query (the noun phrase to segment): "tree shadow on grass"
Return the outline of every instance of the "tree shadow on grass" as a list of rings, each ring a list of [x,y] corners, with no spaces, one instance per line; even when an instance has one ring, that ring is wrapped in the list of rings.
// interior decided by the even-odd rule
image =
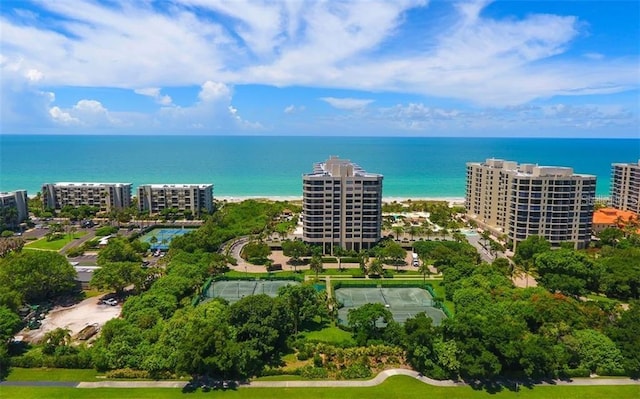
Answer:
[[[517,392],[524,388],[529,389],[533,389],[536,385],[544,383],[551,385],[555,385],[557,380],[549,378],[530,378],[524,377],[512,378],[502,377],[504,378],[488,379],[464,379],[464,382],[468,384],[473,390],[482,390],[492,394],[499,393],[506,390],[513,392]]]

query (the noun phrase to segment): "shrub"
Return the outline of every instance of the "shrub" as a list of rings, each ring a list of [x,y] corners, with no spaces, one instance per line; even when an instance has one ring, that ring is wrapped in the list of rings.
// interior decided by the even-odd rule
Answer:
[[[99,244],[98,240],[97,239],[93,239],[85,242],[82,245],[83,250],[97,249]]]
[[[272,264],[267,266],[267,268],[266,268],[268,272],[276,271],[280,271],[283,270],[282,265],[283,264],[278,263],[276,264]]]
[[[602,368],[598,367],[596,370],[596,374],[600,375],[601,376],[628,376],[628,374],[626,370],[622,369],[610,369]]]
[[[570,378],[581,377],[589,377],[591,373],[589,369],[583,368],[579,368],[575,369],[569,369],[563,370],[563,375]]]
[[[297,357],[298,360],[303,361],[308,360],[310,356],[310,354],[309,352],[305,350],[302,350],[298,352]]]
[[[95,235],[98,236],[105,236],[113,234],[115,234],[118,232],[118,228],[114,226],[105,226],[98,228]]]
[[[43,354],[39,351],[30,351],[23,355],[10,358],[11,366],[15,367],[28,368],[36,368],[43,367]]]
[[[315,367],[319,367],[318,368],[323,366],[323,361],[322,357],[318,354],[316,353],[313,358],[313,362]]]
[[[341,378],[348,379],[356,379],[369,378],[372,374],[370,369],[365,365],[361,363],[354,363],[339,373]]]
[[[66,255],[71,258],[83,255],[84,253],[84,249],[81,247],[76,247],[68,250]]]
[[[307,379],[323,379],[328,377],[328,372],[326,369],[309,365],[303,367],[299,369],[300,376]]]
[[[138,370],[127,368],[112,370],[106,373],[106,378],[123,379],[149,379],[150,377],[149,372],[144,370]]]

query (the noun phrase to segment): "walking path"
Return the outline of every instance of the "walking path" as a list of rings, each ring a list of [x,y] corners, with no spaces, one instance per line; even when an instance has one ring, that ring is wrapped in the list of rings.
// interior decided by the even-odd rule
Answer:
[[[380,372],[376,377],[369,380],[338,381],[334,380],[292,381],[258,381],[242,382],[235,385],[241,388],[311,388],[334,387],[370,387],[379,385],[390,377],[400,375],[408,376],[429,385],[441,387],[458,387],[468,385],[463,382],[448,380],[437,380],[429,378],[415,371],[406,369],[391,369]],[[0,382],[0,386],[61,386],[91,389],[96,388],[184,388],[189,382],[177,381],[114,381],[82,382],[78,383],[72,382],[38,381],[6,381]],[[554,380],[549,382],[536,383],[532,385],[562,385],[585,386],[632,385],[640,385],[640,381],[628,378],[578,378],[571,380]]]

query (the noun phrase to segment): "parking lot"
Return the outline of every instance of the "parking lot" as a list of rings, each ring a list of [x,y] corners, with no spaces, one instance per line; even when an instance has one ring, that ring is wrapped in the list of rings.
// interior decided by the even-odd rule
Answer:
[[[93,297],[68,307],[64,307],[58,306],[48,313],[42,321],[42,325],[37,330],[30,330],[27,328],[18,333],[26,342],[40,342],[46,333],[57,328],[66,328],[70,330],[72,338],[76,336],[81,330],[87,326],[95,324],[100,328],[108,321],[119,316],[122,309],[121,305],[112,306],[100,303],[100,297]]]

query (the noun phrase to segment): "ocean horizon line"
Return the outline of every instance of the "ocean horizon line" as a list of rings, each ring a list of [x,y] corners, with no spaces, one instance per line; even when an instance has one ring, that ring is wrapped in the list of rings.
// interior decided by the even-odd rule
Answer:
[[[112,137],[116,138],[131,137],[217,137],[230,138],[234,137],[241,138],[273,138],[290,137],[313,138],[347,138],[351,139],[356,138],[368,139],[372,138],[433,139],[494,139],[517,140],[530,140],[534,139],[547,140],[625,140],[640,141],[638,137],[622,136],[593,137],[591,136],[570,136],[572,137],[554,136],[521,135],[516,137],[501,135],[475,135],[471,136],[461,135],[428,135],[422,136],[397,134],[383,135],[335,135],[327,134],[323,135],[313,134],[282,134],[272,133],[263,135],[259,134],[203,134],[181,133],[128,133],[124,134],[102,133],[62,133],[58,132],[54,133],[20,133],[2,132],[0,136],[9,136],[16,137],[20,136],[67,137]]]
[[[429,137],[390,137],[246,136],[195,136],[49,135],[3,135],[0,141],[0,192],[24,189],[33,194],[40,192],[44,183],[67,182],[114,182],[131,183],[133,189],[144,184],[186,184],[191,182],[214,185],[214,195],[231,197],[298,196],[302,194],[301,177],[311,171],[314,163],[325,161],[331,154],[350,160],[369,172],[384,175],[383,196],[402,198],[459,198],[465,196],[466,162],[479,162],[492,158],[541,165],[570,167],[578,174],[597,175],[597,195],[607,195],[610,191],[611,164],[618,162],[637,162],[640,157],[640,139],[523,138]]]

